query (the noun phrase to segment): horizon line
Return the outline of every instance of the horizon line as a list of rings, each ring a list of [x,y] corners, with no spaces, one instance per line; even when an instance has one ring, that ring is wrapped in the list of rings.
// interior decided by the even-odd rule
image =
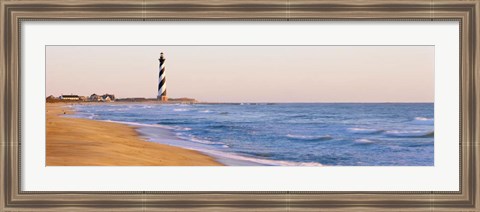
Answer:
[[[382,102],[384,101],[366,102],[355,102],[351,101],[341,102],[343,101],[338,102],[334,102],[330,101],[326,102],[214,102],[202,101],[198,101],[198,103],[268,103],[266,104],[271,103],[435,103],[433,102],[400,102],[388,101]]]
[[[182,99],[182,98],[195,100],[198,103],[268,103],[321,103],[378,103],[430,103],[434,103],[434,101],[206,101],[198,100],[194,98],[190,97],[169,97],[169,99]],[[134,99],[136,98],[148,100],[155,100],[158,98],[154,97],[118,97],[115,99]],[[51,96],[55,96],[53,95],[48,95],[45,97]],[[67,95],[73,95],[69,94],[65,94]],[[82,96],[84,95],[79,95],[77,96]],[[74,95],[78,95],[77,94],[73,94]],[[88,96],[90,95],[85,95]]]

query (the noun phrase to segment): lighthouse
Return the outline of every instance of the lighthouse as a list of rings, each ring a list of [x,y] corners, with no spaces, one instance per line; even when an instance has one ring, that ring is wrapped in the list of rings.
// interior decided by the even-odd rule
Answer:
[[[157,99],[161,101],[168,101],[167,93],[166,88],[165,66],[165,60],[166,60],[163,55],[163,51],[160,55],[159,62],[159,71],[158,90]]]

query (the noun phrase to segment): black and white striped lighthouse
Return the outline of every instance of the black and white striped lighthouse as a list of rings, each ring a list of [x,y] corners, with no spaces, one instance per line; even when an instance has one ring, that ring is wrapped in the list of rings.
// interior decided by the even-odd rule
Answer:
[[[157,99],[163,101],[168,101],[167,93],[166,88],[165,66],[165,60],[166,60],[163,55],[163,51],[160,55],[159,62],[159,75],[158,88],[158,92]]]

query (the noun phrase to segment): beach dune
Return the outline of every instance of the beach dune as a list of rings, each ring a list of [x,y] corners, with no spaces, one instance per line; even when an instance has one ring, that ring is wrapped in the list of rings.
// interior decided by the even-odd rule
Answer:
[[[210,157],[199,152],[171,146],[146,141],[142,140],[139,135],[133,127],[123,124],[68,117],[62,115],[74,113],[66,107],[66,104],[59,103],[53,104],[47,103],[46,122],[46,165],[49,166],[216,166],[223,165]]]

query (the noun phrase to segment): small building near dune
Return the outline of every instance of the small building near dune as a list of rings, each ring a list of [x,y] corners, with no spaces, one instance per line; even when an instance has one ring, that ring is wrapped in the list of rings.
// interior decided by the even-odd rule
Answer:
[[[54,100],[57,98],[55,96],[51,95],[47,97],[46,96],[46,100]]]
[[[111,102],[112,101],[109,96],[106,96],[106,98],[102,98],[102,101],[105,102]]]
[[[77,95],[61,95],[60,98],[61,100],[76,101],[77,101],[81,98]]]
[[[102,95],[103,102],[104,101],[109,101],[109,102],[111,101],[115,101],[115,95],[113,94],[106,94]]]
[[[46,101],[47,103],[56,102],[58,101],[58,98],[54,97],[56,96],[51,95],[47,97],[46,96]]]
[[[94,93],[95,94],[93,94],[89,97],[89,101],[94,101],[95,102],[102,101],[102,97]]]
[[[82,101],[86,101],[89,99],[85,96],[79,96],[79,100]]]

